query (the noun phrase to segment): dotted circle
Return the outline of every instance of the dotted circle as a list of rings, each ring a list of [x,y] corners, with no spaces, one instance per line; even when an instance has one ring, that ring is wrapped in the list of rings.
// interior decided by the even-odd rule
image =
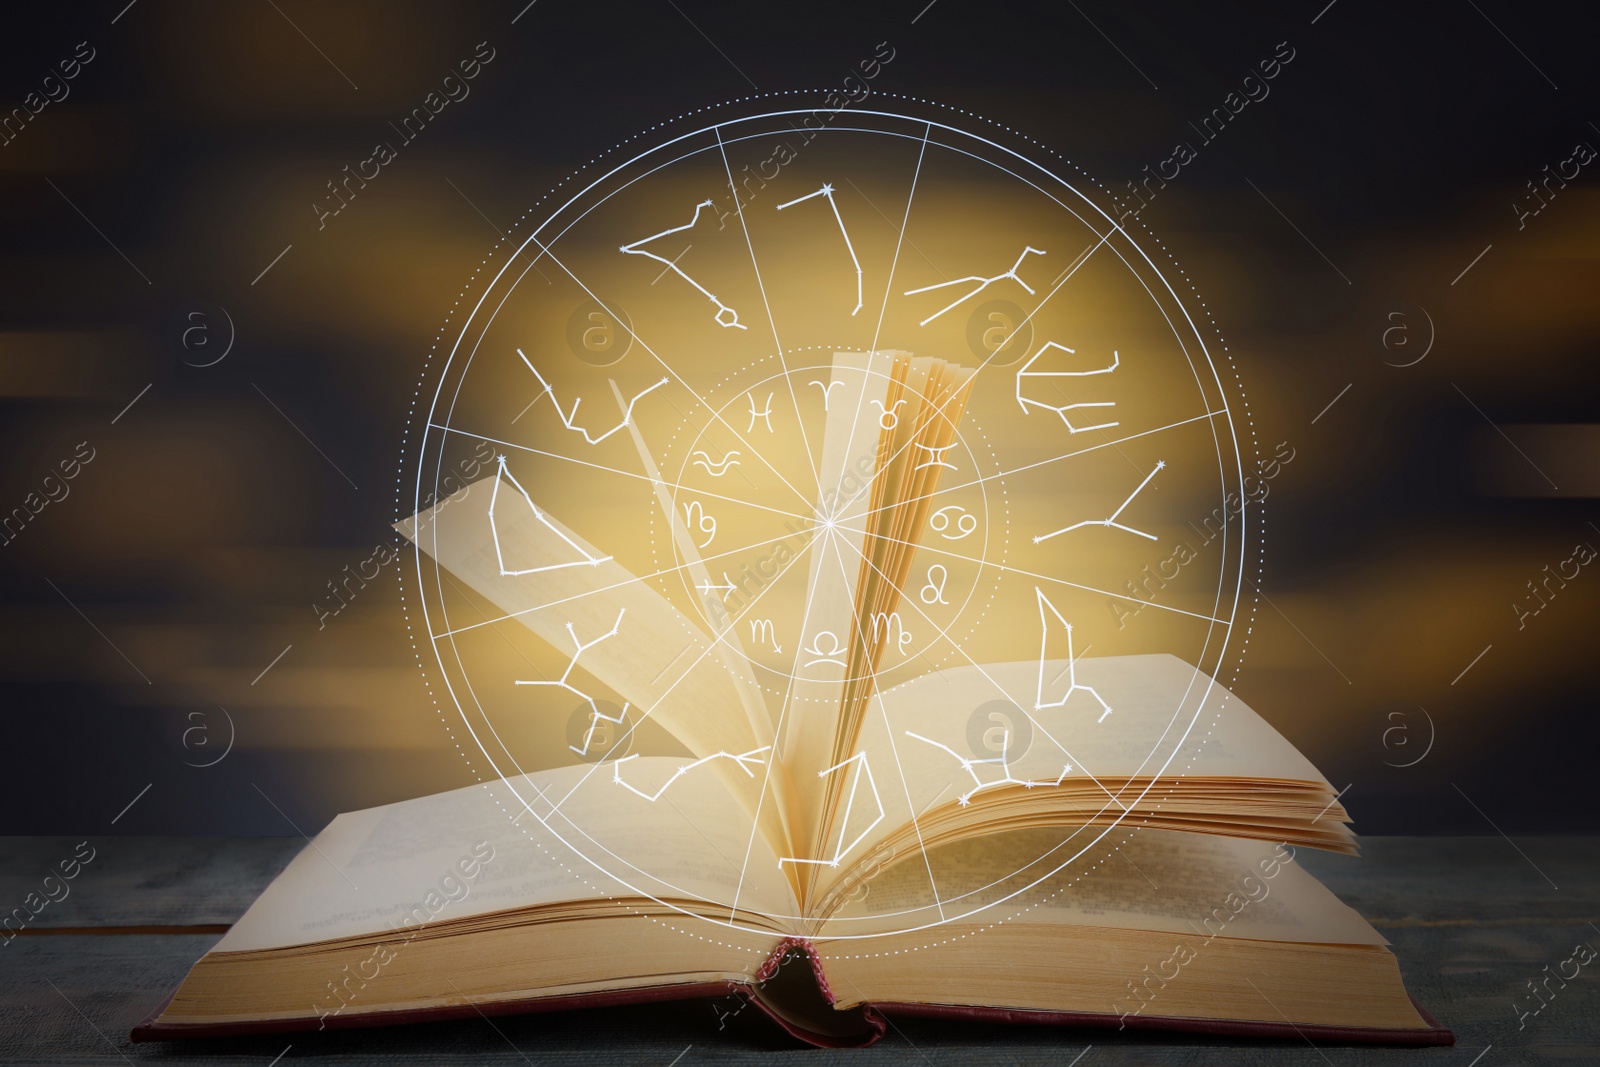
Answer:
[[[499,253],[534,210],[602,160],[649,135],[702,114],[735,109],[757,101],[832,93],[824,89],[794,89],[745,95],[719,104],[699,107],[651,125],[619,141],[567,175],[527,208],[494,244],[469,277],[453,301],[426,355],[408,409],[397,468],[395,500],[395,521],[409,518],[411,510],[403,506],[410,439],[423,389],[433,376],[433,362],[462,302],[485,267],[498,260]],[[1249,446],[1259,470],[1259,444],[1248,400],[1237,366],[1208,306],[1202,299],[1190,278],[1163,243],[1135,214],[1132,218],[1161,251],[1163,258],[1179,275],[1200,307],[1212,335],[1216,337],[1234,379],[1243,412],[1236,418],[1224,395],[1224,407],[1235,427],[1241,421],[1250,434]],[[876,90],[883,97],[915,103],[972,120],[1001,131],[1033,147],[1070,168],[1115,204],[1121,201],[1102,183],[1071,160],[1026,134],[971,111],[913,95]],[[407,637],[421,674],[428,696],[452,746],[477,781],[488,782],[470,752],[463,747],[435,691],[417,641],[405,588],[404,568],[396,568],[396,579],[406,620]],[[753,957],[763,956],[766,950],[734,945],[697,934],[626,905],[600,890],[561,858],[553,855],[507,812],[507,818],[552,862],[591,889],[633,914],[645,916],[661,925],[700,940],[751,953]],[[1186,770],[1191,769],[1201,747],[1209,740],[1241,673],[1259,609],[1259,591],[1251,598],[1245,638],[1235,653],[1232,672],[1202,740],[1194,745]],[[1110,857],[1110,852],[1054,890],[1046,897],[968,933],[886,953],[869,953],[845,958],[871,958],[902,954],[947,943],[1002,925],[1051,899],[1097,869]],[[1263,502],[1257,502],[1258,548],[1256,566],[1258,579],[1264,566],[1265,523]],[[1248,537],[1247,503],[1241,495],[1239,518],[1241,537]],[[849,111],[847,106],[821,109],[841,113]],[[1123,844],[1132,837],[1132,828],[1120,839]],[[420,436],[416,461],[422,460]],[[1128,215],[1123,215],[1116,224],[1120,229]],[[495,803],[506,810],[496,796]]]

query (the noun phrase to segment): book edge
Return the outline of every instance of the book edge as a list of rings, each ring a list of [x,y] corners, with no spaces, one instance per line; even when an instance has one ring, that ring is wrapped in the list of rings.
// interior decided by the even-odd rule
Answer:
[[[863,1016],[869,1029],[860,1041],[840,1041],[794,1024],[758,996],[758,983],[722,982],[673,984],[569,995],[330,1016],[313,1028],[309,1019],[187,1024],[160,1023],[159,1018],[176,993],[176,989],[130,1032],[132,1042],[218,1038],[329,1029],[355,1029],[486,1016],[525,1014],[739,995],[791,1037],[814,1047],[867,1047],[885,1035],[889,1015],[1025,1025],[1047,1025],[1265,1039],[1318,1039],[1334,1043],[1412,1047],[1454,1046],[1456,1036],[1410,994],[1408,998],[1428,1027],[1397,1029],[1210,1019],[1190,1017],[1136,1016],[1130,1021],[1113,1014],[1064,1012],[969,1005],[945,1005],[884,1002],[863,1005]],[[837,1003],[821,976],[821,963],[810,941],[786,937],[760,970],[770,975],[788,951],[803,951],[819,981],[819,990],[830,1004]]]
[[[1316,1039],[1337,1043],[1410,1047],[1453,1046],[1456,1042],[1454,1033],[1445,1027],[1408,993],[1408,999],[1428,1026],[1419,1028],[1388,1028],[1219,1019],[1146,1015],[1123,1017],[1111,1014],[989,1007],[974,1005],[946,1005],[884,1002],[873,1006],[888,1015],[937,1019],[961,1019],[973,1021],[1036,1025],[1080,1026],[1098,1029],[1135,1030],[1253,1038]]]
[[[856,1010],[865,1026],[853,1039],[826,1034],[805,1026],[795,1015],[762,997],[761,988],[776,975],[790,952],[803,954],[821,997],[831,1008],[837,1001],[826,981],[819,955],[809,940],[788,936],[779,942],[750,981],[687,982],[563,995],[441,1005],[432,1007],[332,1014],[319,1018],[305,1017],[210,1023],[162,1023],[160,1018],[177,993],[176,986],[129,1034],[133,1042],[231,1037],[261,1034],[367,1028],[399,1024],[433,1022],[469,1018],[623,1006],[642,1003],[714,998],[736,993],[791,1037],[813,1047],[865,1047],[878,1041],[888,1029],[886,1019],[870,1004]]]

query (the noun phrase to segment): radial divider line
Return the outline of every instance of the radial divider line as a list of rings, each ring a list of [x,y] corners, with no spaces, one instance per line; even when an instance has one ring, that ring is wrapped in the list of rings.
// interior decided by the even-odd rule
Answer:
[[[58,994],[111,1047],[131,1066],[134,1062],[81,1010],[50,978],[46,977],[46,981]],[[35,928],[36,933],[39,928]]]
[[[883,716],[891,750],[902,785],[902,789],[911,818],[941,921],[946,918],[943,903],[931,865],[920,826],[920,817],[912,802],[907,777],[898,753],[898,746],[884,703],[881,698],[876,701]],[[864,648],[866,639],[866,630],[853,600],[851,610],[857,631]],[[838,537],[832,537],[834,555],[839,565],[841,577],[848,583],[848,573],[837,545]],[[870,704],[879,693],[879,672],[874,669],[869,669],[874,691],[867,697]],[[846,828],[841,825],[841,841]]]
[[[711,635],[707,646],[657,698],[648,710],[641,710],[640,716],[618,739],[614,747],[620,747],[631,735],[638,726],[648,719],[660,702],[670,695],[676,687],[690,675],[707,656],[723,642],[722,635]],[[799,559],[804,557],[806,550],[802,549],[793,560],[789,561],[767,585],[762,588],[740,614],[731,621],[728,629],[732,630],[756,605],[766,593],[777,585],[782,577]],[[599,761],[593,765],[568,792],[552,805],[550,816],[556,814],[564,802],[573,795],[605,761]]]
[[[905,235],[930,137],[932,126],[931,122],[926,125],[911,183],[884,294],[869,353],[877,352],[888,304],[893,294],[893,285],[899,257],[905,241]],[[839,472],[834,480],[835,484],[842,482],[853,450],[855,430],[860,421],[865,398],[866,372],[863,372],[863,387],[858,395],[856,408],[850,423],[850,428],[841,457]]]
[[[1277,1012],[1322,1059],[1332,1067],[1332,1062],[1325,1053],[1313,1043],[1295,1023],[1267,997],[1253,981],[1246,977],[1247,983]]]
[[[738,903],[755,837],[759,829],[759,821],[771,783],[772,770],[780,761],[784,727],[790,709],[804,643],[804,636],[809,622],[814,601],[815,585],[808,582],[805,605],[801,618],[799,637],[793,644],[794,653],[779,712],[779,718],[774,728],[773,744],[763,777],[755,814],[732,907],[730,911],[730,922]],[[810,542],[785,569],[797,562],[800,557],[812,551],[824,551],[817,542],[824,538],[832,540],[833,531],[817,528]]]
[[[428,427],[531,454],[562,461],[604,472],[654,484],[655,480],[646,475],[584,460],[455,428],[447,425],[429,422]],[[793,512],[755,503],[747,499],[729,496],[675,482],[663,481],[670,488],[692,493],[722,501],[773,513],[785,517],[808,522],[814,520],[814,513]]]
[[[768,467],[783,485],[809,506],[809,501],[774,465],[741,434],[671,366],[626,322],[612,311],[609,305],[592,290],[545,245],[532,235],[527,239],[541,249],[541,253],[547,256],[609,316],[615,321],[681,386],[704,408],[759,460]]]
[[[807,460],[814,482],[819,482],[819,475],[809,442],[804,420],[800,415],[800,407],[788,366],[785,351],[779,336],[775,317],[769,301],[742,208],[742,201],[738,194],[719,125],[715,130],[720,155],[723,161],[730,191],[751,258],[752,266],[769,320],[775,348],[796,415]]]
[[[1128,594],[1105,590],[1034,572],[969,556],[921,543],[905,541],[882,534],[872,534],[877,537],[916,549],[931,552],[982,567],[992,568],[1002,572],[1050,582],[1085,592],[1112,597],[1226,626],[1232,626],[1231,621],[1141,599]],[[840,527],[864,535],[866,531],[858,531],[851,527]]]
[[[941,629],[921,607],[875,565],[865,553],[851,545],[863,559],[888,585],[899,593],[901,600],[916,610],[934,631],[980,673],[1001,694],[1008,692],[964,648],[948,634],[947,629]],[[1076,756],[1062,744],[1036,719],[1031,711],[1023,707],[1024,713],[1035,728],[1062,751],[1080,771],[1106,794],[1108,798],[1125,812],[1131,810],[1088,770]]]
[[[1265,593],[1258,584],[1252,578],[1251,583],[1257,592],[1295,631],[1309,645],[1350,685],[1354,685],[1351,679],[1303,632]]]
[[[1011,332],[1008,337],[1016,334],[1025,325],[1030,322],[1032,318],[1055,294],[1063,286],[1073,277],[1078,270],[1098,248],[1104,245],[1113,233],[1122,232],[1120,226],[1113,224],[1113,229],[1105,235],[1101,237],[1099,241],[1079,254],[1074,261],[1057,279],[1050,290]],[[886,460],[880,464],[880,468],[886,467],[897,459],[909,447],[914,443],[914,435],[904,443]],[[987,368],[991,361],[998,355],[999,349],[1003,345],[997,347],[995,351],[991,353],[973,370],[972,379],[975,381],[980,373]],[[937,495],[938,489],[936,491],[928,496]],[[859,416],[859,397],[858,399],[858,418]],[[876,339],[873,347],[876,348]]]
[[[451,628],[429,636],[435,641],[443,640],[461,633],[577,601],[587,597],[616,590],[635,583],[642,583],[679,573],[694,564],[687,562],[644,575],[633,576],[623,581],[569,596],[564,598],[460,627]],[[792,533],[762,541],[746,544],[709,557],[702,557],[701,562],[723,558],[774,544],[802,534]]]
[[[1099,242],[1092,245],[1088,249],[1078,254],[1077,259],[1060,275],[1054,284],[1053,288],[1051,288],[1050,293],[1046,293],[1034,308],[1022,320],[1022,322],[1017,325],[1011,330],[1011,334],[1005,334],[1008,339],[1025,325],[1033,320],[1036,311],[1037,312],[1045,306],[1045,302],[1061,290],[1061,286],[1066,284],[1074,274],[1078,273],[1078,267],[1082,267],[1100,246],[1110,240],[1110,234],[1106,234],[1106,237],[1099,238]],[[915,444],[915,437],[907,438],[906,442],[897,449],[891,456],[880,464],[880,467],[890,466],[891,462],[896,461],[902,453]],[[973,376],[974,382],[990,362],[1001,350],[997,348],[983,359],[981,363],[973,369]],[[1114,227],[1111,234],[1116,234],[1122,230],[1122,227]],[[856,411],[859,419],[859,411],[861,411],[861,406],[858,399],[858,405],[856,405]],[[932,493],[927,496],[936,496],[938,489]],[[877,341],[874,341],[874,349],[877,349]],[[1130,440],[1130,438],[1122,438],[1122,440]],[[965,485],[973,485],[973,483],[969,482]],[[954,488],[962,488],[962,486],[954,486]],[[923,499],[921,498],[909,498],[912,499]],[[882,325],[882,319],[879,324]],[[976,296],[975,292],[972,296]],[[850,430],[854,430],[853,426]],[[909,501],[901,501],[904,502],[911,502]]]
[[[1113,221],[1112,228],[1093,245],[1079,255],[1065,273],[1056,280],[1049,292],[1042,297],[1031,311],[1012,330],[1008,336],[1013,336],[1032,320],[1034,316],[1077,272],[1100,247],[1104,246],[1114,234],[1126,232]],[[978,369],[986,367],[998,353],[1000,345],[996,350],[983,360]]]
[[[955,485],[943,486],[923,495],[902,500],[898,504],[907,504],[1004,478],[1064,460],[1078,457],[1108,447],[1113,448],[1136,439],[1218,417],[1227,412],[1209,411],[1202,415],[1099,443],[1032,463],[987,475],[983,475]],[[892,505],[885,505],[861,513],[863,518],[873,515]]]

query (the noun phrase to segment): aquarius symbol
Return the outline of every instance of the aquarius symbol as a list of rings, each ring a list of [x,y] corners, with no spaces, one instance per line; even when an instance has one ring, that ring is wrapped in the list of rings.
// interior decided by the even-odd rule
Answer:
[[[765,421],[769,433],[774,431],[769,419],[772,412],[771,404],[774,394],[770,392],[763,410],[758,411],[754,403],[753,394],[747,394],[747,399],[749,403],[749,411],[750,421],[747,429],[747,433],[753,432],[754,423],[758,417]]]
[[[821,388],[824,398],[824,409],[826,413],[829,409],[829,401],[832,388],[842,385],[843,381],[835,380],[825,385],[820,379],[814,379],[807,384]]]
[[[846,648],[832,631],[822,629],[815,637],[811,647],[803,649],[804,654],[820,657],[805,664],[809,667],[822,663],[830,663],[843,667],[847,665],[843,660],[833,658],[845,652]],[[831,647],[824,649],[821,644],[825,636]]]
[[[914,446],[929,453],[928,459],[913,469],[918,470],[933,466],[954,470],[959,468],[955,465],[944,461],[944,454],[957,445],[952,444],[935,448],[914,442]]]
[[[927,569],[927,583],[919,592],[919,599],[926,605],[940,604],[949,604],[944,598],[945,587],[948,576],[947,570],[942,564],[934,564]],[[934,579],[936,570],[939,578]]]
[[[731,458],[741,454],[736,450],[730,451],[719,461],[713,461],[707,452],[702,450],[696,450],[691,455],[703,458],[694,461],[692,465],[700,465],[713,477],[723,477],[730,467],[740,465],[739,460]]]
[[[970,282],[977,283],[973,288],[944,308],[923,320],[920,325],[925,326],[930,322],[980,293],[990,285],[1008,278],[1016,282],[1031,295],[1036,291],[1022,281],[1016,272],[1028,254],[1046,255],[1045,251],[1026,246],[1010,269],[992,277],[969,276],[907,291],[903,295],[913,295]]]
[[[719,325],[743,330],[749,328],[739,323],[736,311],[723,303],[713,294],[686,273],[673,261],[638,247],[662,237],[692,229],[698,221],[702,210],[713,206],[713,200],[707,200],[696,205],[693,217],[687,224],[666,230],[623,246],[619,250],[625,254],[641,255],[661,263],[710,300],[718,309],[714,317]]]
[[[898,424],[898,409],[908,401],[904,399],[898,400],[887,408],[880,401],[873,399],[868,402],[877,405],[880,409],[879,424],[881,429],[887,431],[894,430]]]

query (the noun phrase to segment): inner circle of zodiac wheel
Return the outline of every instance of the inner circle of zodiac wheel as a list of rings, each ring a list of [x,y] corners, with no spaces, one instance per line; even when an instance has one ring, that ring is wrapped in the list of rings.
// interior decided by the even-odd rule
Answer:
[[[1005,129],[920,102],[811,108],[798,93],[768,95],[652,128],[547,197],[474,277],[425,380],[398,528],[418,546],[413,626],[435,697],[507,792],[509,810],[572,876],[675,915],[749,930],[799,922],[829,938],[897,935],[1063,892],[1134,824],[1158,823],[1162,800],[1136,783],[1181,772],[1237,663],[1236,618],[1245,571],[1247,433],[1183,283],[1096,183]],[[958,845],[984,828],[1006,831],[1006,877],[963,878]],[[706,864],[681,858],[697,838],[712,847]],[[1103,775],[1112,755],[1140,774]]]

